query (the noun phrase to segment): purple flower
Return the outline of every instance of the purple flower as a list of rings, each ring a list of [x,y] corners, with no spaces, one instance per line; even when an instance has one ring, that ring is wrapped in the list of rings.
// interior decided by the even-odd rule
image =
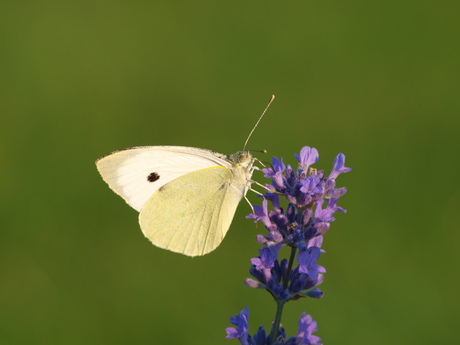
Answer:
[[[269,269],[274,267],[275,260],[277,260],[278,256],[278,252],[282,245],[273,245],[275,246],[268,247],[264,247],[260,249],[259,250],[260,256],[256,258],[251,259],[252,264],[255,265],[256,269],[258,270]]]
[[[275,265],[275,263],[278,258],[278,252],[282,245],[275,245],[268,247],[264,247],[259,250],[260,256],[251,259],[252,264],[254,265],[256,270],[263,272],[265,276],[265,279],[268,283],[271,279],[271,270]]]
[[[283,162],[283,160],[281,157],[279,160],[275,157],[272,157],[272,168],[265,168],[261,170],[265,173],[265,177],[270,178],[271,178],[277,174],[277,173],[281,173],[280,174],[284,172],[286,168]]]
[[[334,161],[334,165],[332,170],[328,178],[331,179],[336,179],[339,174],[344,173],[345,173],[351,170],[351,168],[345,167],[345,155],[341,153],[339,154],[338,154]]]
[[[249,311],[247,307],[238,314],[230,318],[231,323],[238,327],[237,328],[231,327],[226,329],[227,334],[226,339],[237,338],[242,345],[322,345],[318,343],[321,339],[311,333],[318,331],[317,330],[316,322],[312,320],[311,316],[303,313],[299,321],[299,329],[297,335],[286,340],[286,334],[284,328],[280,327],[273,343],[269,334],[267,335],[263,326],[260,327],[253,337],[249,334],[248,321]]]
[[[316,321],[313,321],[311,316],[303,313],[299,321],[299,330],[296,337],[296,345],[322,345],[318,342],[322,340],[317,336],[311,334],[317,331],[317,325]]]
[[[253,204],[254,214],[247,215],[246,218],[251,218],[255,219],[255,222],[261,220],[267,229],[271,227],[271,223],[270,219],[268,215],[268,203],[265,197],[262,203],[262,206],[254,205]]]
[[[226,339],[235,338],[241,339],[240,340],[243,345],[250,344],[247,340],[248,334],[248,324],[249,310],[247,306],[246,308],[241,311],[240,314],[235,315],[235,316],[230,318],[230,322],[237,327],[230,327],[226,328],[227,335]]]
[[[253,214],[247,217],[262,222],[268,231],[268,235],[257,235],[257,241],[266,247],[259,250],[259,256],[250,260],[253,265],[250,272],[254,279],[247,279],[246,284],[251,287],[258,288],[264,287],[277,300],[285,300],[296,299],[300,296],[310,296],[307,291],[322,283],[325,268],[315,263],[319,258],[323,239],[322,235],[329,230],[331,222],[335,220],[333,214],[337,211],[345,212],[345,210],[337,205],[339,198],[346,193],[346,188],[335,188],[336,184],[335,178],[340,174],[351,170],[344,166],[345,155],[340,154],[335,158],[333,170],[327,179],[324,172],[313,170],[309,174],[305,171],[319,159],[318,150],[305,146],[296,157],[299,162],[299,169],[295,172],[290,166],[286,167],[281,158],[272,157],[272,167],[263,169],[265,176],[272,179],[272,183],[269,188],[270,192],[266,193],[262,202],[262,206],[255,205]],[[278,260],[278,251],[283,246],[288,246],[294,249],[298,249],[297,256],[298,267],[290,267],[290,272],[281,271],[283,267]],[[280,195],[285,197],[288,204],[286,209],[281,208]],[[315,299],[321,294],[315,293]],[[268,209],[270,203],[272,210]]]
[[[309,146],[306,146],[301,149],[300,154],[301,155],[295,154],[295,156],[299,162],[299,164],[300,168],[304,171],[308,170],[309,166],[315,163],[319,160],[319,155],[317,149],[308,147]]]
[[[304,273],[309,275],[311,279],[315,281],[318,280],[318,273],[326,273],[325,269],[321,266],[316,264],[316,263],[319,258],[320,254],[320,248],[316,247],[311,247],[299,252],[297,259],[299,263],[299,272]]]
[[[326,252],[321,249],[323,242],[323,236],[330,228],[331,222],[335,221],[334,213],[347,211],[336,204],[346,192],[346,188],[336,188],[336,179],[340,174],[352,170],[345,166],[345,156],[341,154],[337,155],[331,172],[327,178],[323,170],[308,169],[319,160],[318,150],[305,146],[296,157],[299,163],[296,171],[289,165],[285,165],[282,158],[273,157],[272,166],[262,169],[266,177],[271,179],[271,184],[266,185],[267,193],[263,196],[262,205],[254,205],[254,213],[246,216],[260,222],[268,229],[268,234],[258,234],[255,240],[264,246],[259,249],[259,255],[251,260],[250,273],[252,277],[245,280],[245,284],[252,288],[264,289],[272,295],[278,307],[270,334],[266,334],[262,326],[252,339],[248,332],[248,308],[243,310],[230,320],[236,327],[227,328],[227,338],[238,338],[243,345],[306,345],[319,344],[320,338],[311,334],[317,331],[316,324],[309,315],[304,313],[300,318],[298,336],[287,339],[284,330],[280,325],[283,306],[288,301],[306,297],[318,299],[323,297],[323,293],[318,287],[324,280],[325,267],[317,264],[320,254]],[[279,258],[282,246],[290,248],[291,254],[289,260]],[[287,206],[282,206],[283,198]]]
[[[313,298],[318,299],[323,297],[324,293],[318,289],[317,288],[313,288],[305,293],[307,296]]]
[[[276,337],[277,341],[273,343],[271,342],[270,335],[267,335],[263,326],[259,327],[257,332],[252,338],[248,331],[248,323],[249,311],[247,307],[238,314],[230,318],[230,322],[238,328],[230,327],[226,328],[227,335],[226,337],[227,339],[234,338],[238,338],[242,345],[297,345],[296,341],[294,337],[292,337],[287,341],[285,341],[286,335],[284,330],[285,329],[281,327],[278,332]]]
[[[272,160],[272,168],[265,168],[261,170],[265,173],[265,177],[270,178],[272,178],[272,182],[277,188],[282,189],[284,188],[284,179],[283,172],[284,172],[286,168],[281,157],[279,160],[275,157],[273,157]]]
[[[300,181],[301,189],[300,187],[300,192],[311,195],[320,194],[324,193],[324,189],[322,187],[320,183],[320,178],[316,175],[311,175],[306,178],[305,178]]]

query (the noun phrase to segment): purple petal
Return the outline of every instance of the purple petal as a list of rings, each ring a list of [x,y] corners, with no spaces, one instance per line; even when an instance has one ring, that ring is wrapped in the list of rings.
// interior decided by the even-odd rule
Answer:
[[[331,178],[335,179],[339,174],[344,173],[345,173],[351,170],[351,168],[345,167],[345,155],[341,153],[339,154],[338,154],[334,161],[334,165],[332,170],[328,178],[333,179]]]
[[[315,163],[319,160],[319,155],[317,149],[308,147],[309,146],[306,146],[301,149],[300,154],[301,155],[295,155],[300,164],[299,164],[302,170],[308,170],[309,166]]]
[[[281,157],[279,160],[275,157],[272,157],[272,162],[273,170],[276,172],[280,173],[284,172],[285,168],[285,166],[283,162],[283,160]]]
[[[323,241],[323,236],[319,235],[314,237],[307,242],[307,248],[314,247],[321,248]]]

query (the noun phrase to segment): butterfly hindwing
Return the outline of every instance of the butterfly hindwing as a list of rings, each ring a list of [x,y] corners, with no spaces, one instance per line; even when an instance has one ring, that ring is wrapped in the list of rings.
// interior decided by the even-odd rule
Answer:
[[[217,247],[223,239],[229,227],[241,196],[234,193],[231,186],[232,172],[226,167],[211,167],[188,173],[166,184],[157,190],[146,203],[139,216],[140,225],[144,234],[154,244],[159,247],[190,256],[204,255]],[[176,191],[180,191],[180,198],[179,198]]]

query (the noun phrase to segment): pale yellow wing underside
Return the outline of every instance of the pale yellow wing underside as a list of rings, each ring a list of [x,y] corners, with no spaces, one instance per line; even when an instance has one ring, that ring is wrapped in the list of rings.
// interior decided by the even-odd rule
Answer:
[[[195,171],[184,175],[166,184],[157,190],[147,201],[140,212],[139,219],[140,226],[145,236],[156,246],[190,256],[197,256],[207,254],[216,248],[222,241],[229,228],[242,194],[230,186],[233,176],[231,171],[224,167],[216,166]]]

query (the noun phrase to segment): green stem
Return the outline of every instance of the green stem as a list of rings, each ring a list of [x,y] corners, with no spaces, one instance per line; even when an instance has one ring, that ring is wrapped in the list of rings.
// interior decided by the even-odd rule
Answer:
[[[271,333],[271,344],[275,343],[277,337],[281,322],[281,318],[284,306],[284,304],[287,302],[283,300],[281,301],[277,301],[277,308],[275,317]],[[286,290],[288,286],[289,279],[296,253],[296,249],[295,247],[291,247],[291,252],[287,270],[286,274],[283,278],[283,289]]]
[[[281,321],[281,318],[284,305],[286,301],[278,301],[277,304],[277,308],[274,322],[272,327],[271,338],[271,344],[274,344],[276,340],[278,333]]]
[[[287,271],[283,281],[283,289],[287,289],[290,275],[295,257],[297,247],[291,247],[291,252],[288,265]]]

